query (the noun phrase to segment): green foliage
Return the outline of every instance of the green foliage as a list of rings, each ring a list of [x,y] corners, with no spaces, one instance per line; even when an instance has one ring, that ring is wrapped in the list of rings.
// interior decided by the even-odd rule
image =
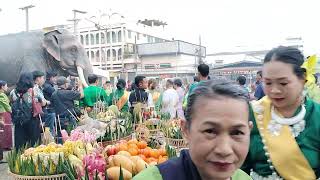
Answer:
[[[170,159],[176,157],[177,157],[176,150],[172,147],[168,145],[166,145],[166,151],[168,155],[169,160]]]

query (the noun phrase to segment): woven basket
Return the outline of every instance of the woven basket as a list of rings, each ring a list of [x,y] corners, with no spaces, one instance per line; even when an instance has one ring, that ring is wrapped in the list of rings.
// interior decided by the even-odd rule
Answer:
[[[161,121],[162,120],[157,119],[156,121],[150,122],[146,122],[142,123],[149,129],[150,136],[158,136],[161,131],[161,128],[163,125]],[[149,128],[150,125],[155,127],[152,128]]]
[[[171,146],[175,148],[179,151],[180,149],[187,148],[187,143],[185,139],[178,139],[166,138],[166,143]]]
[[[102,141],[101,143],[103,147],[105,147],[109,145],[113,145],[122,140],[128,141],[132,139],[132,135],[130,134],[129,136],[123,137],[118,140],[106,141]]]
[[[45,176],[24,176],[15,174],[9,171],[8,172],[9,176],[10,176],[15,180],[65,180],[66,178],[66,174],[53,175]]]

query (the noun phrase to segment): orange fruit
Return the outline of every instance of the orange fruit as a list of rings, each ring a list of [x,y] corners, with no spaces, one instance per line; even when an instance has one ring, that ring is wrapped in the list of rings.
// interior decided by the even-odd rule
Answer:
[[[137,145],[139,149],[143,149],[147,147],[147,143],[144,141],[139,141],[137,144]]]
[[[129,148],[128,151],[132,156],[134,156],[138,155],[138,150],[135,148]]]
[[[148,149],[141,149],[141,154],[148,158],[149,156],[150,158],[150,150]]]
[[[138,149],[138,146],[136,144],[130,143],[132,144],[128,144],[128,148],[131,148]]]
[[[150,156],[154,158],[158,159],[158,158],[160,155],[159,151],[155,149],[152,149],[150,152]]]
[[[138,143],[137,139],[132,139],[128,141],[129,146],[131,144],[137,144]]]
[[[122,151],[128,151],[128,146],[125,144],[120,144],[119,146],[119,150]]]
[[[166,150],[164,149],[160,149],[158,150],[160,155],[162,156],[166,156],[167,154]]]

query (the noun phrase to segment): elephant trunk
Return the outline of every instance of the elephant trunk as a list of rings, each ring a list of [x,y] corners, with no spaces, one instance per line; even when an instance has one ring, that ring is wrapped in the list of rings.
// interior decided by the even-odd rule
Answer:
[[[79,78],[82,83],[84,87],[88,87],[88,85],[85,78],[84,73],[84,71],[82,67],[78,66],[77,67],[77,73],[78,71]]]

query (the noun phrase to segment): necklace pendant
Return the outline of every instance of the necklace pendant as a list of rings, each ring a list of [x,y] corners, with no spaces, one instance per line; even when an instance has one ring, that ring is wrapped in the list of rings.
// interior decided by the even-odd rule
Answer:
[[[281,128],[282,130],[282,125],[277,123],[275,120],[271,120],[268,126],[268,129],[272,136],[279,136],[280,134]]]

